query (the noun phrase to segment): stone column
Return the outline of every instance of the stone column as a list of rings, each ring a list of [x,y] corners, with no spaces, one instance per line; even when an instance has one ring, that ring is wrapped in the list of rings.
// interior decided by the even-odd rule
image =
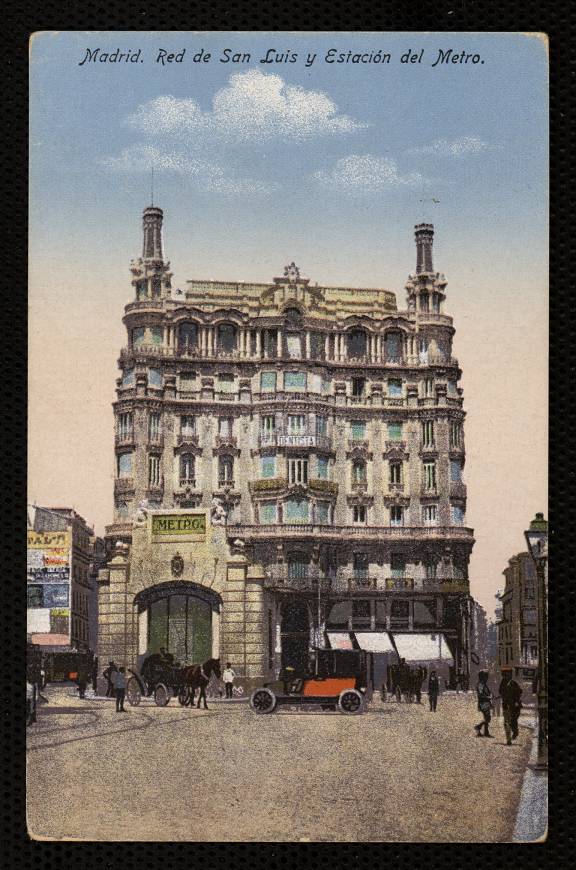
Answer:
[[[261,342],[262,335],[261,331],[258,327],[256,330],[256,357],[259,358],[261,357],[262,347],[262,340]]]
[[[305,341],[305,358],[310,360],[311,356],[311,335],[310,330],[306,330]]]
[[[282,355],[282,332],[280,328],[278,328],[277,333],[277,356],[279,359]]]
[[[328,333],[326,333],[325,338],[324,345],[325,355],[325,359],[328,360],[329,358],[329,351],[330,337]]]

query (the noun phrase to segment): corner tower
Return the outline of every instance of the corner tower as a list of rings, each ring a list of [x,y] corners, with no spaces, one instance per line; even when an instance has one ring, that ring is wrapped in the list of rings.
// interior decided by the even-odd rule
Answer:
[[[132,261],[130,267],[132,274],[132,283],[137,301],[148,299],[169,298],[171,294],[171,280],[172,274],[169,270],[170,263],[164,259],[162,231],[163,219],[163,210],[150,204],[143,212],[143,238],[142,257]]]

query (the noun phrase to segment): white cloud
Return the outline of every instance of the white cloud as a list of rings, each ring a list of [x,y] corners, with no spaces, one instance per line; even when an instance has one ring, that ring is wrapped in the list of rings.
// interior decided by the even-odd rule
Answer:
[[[110,170],[133,173],[156,171],[172,172],[192,179],[204,190],[228,194],[240,194],[267,193],[274,189],[271,185],[249,178],[235,178],[227,175],[221,166],[177,151],[163,151],[153,146],[140,144],[126,148],[119,155],[103,158],[100,162]]]
[[[293,140],[303,140],[316,136],[349,133],[367,126],[345,115],[339,114],[336,104],[324,93],[286,84],[280,76],[252,70],[231,75],[228,84],[214,95],[211,111],[203,112],[195,99],[161,96],[143,104],[127,119],[129,123],[150,136],[169,135],[192,140],[199,136],[215,136],[236,141],[258,139],[285,138]]]
[[[490,149],[489,145],[478,137],[474,136],[463,136],[450,141],[446,139],[439,139],[430,144],[410,149],[408,153],[417,154],[433,154],[441,156],[458,157],[465,157],[473,155],[477,155]]]
[[[425,186],[428,182],[419,172],[410,173],[404,175],[400,173],[396,161],[391,158],[385,158],[367,154],[363,155],[352,155],[339,159],[329,171],[320,171],[314,174],[314,178],[323,185],[344,192],[356,193],[363,192],[380,191],[387,188],[404,186],[416,188]]]

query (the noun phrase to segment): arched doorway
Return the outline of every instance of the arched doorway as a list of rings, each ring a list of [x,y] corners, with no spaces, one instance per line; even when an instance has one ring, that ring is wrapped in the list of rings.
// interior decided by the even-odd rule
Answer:
[[[220,599],[218,595],[194,583],[180,582],[160,584],[142,591],[135,597],[134,602],[138,615],[138,662],[163,648],[173,655],[175,661],[181,664],[200,664],[217,655],[218,644]]]
[[[310,623],[307,605],[302,601],[293,601],[285,604],[282,611],[281,634],[281,664],[283,668],[288,667],[293,667],[298,674],[306,671],[308,666],[310,642]]]

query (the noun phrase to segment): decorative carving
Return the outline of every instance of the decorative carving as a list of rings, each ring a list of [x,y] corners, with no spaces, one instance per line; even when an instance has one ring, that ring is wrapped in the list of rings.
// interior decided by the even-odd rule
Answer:
[[[284,277],[286,277],[290,283],[296,283],[300,277],[300,273],[299,269],[294,262],[292,262],[284,268]]]
[[[149,514],[149,504],[148,499],[142,499],[139,503],[134,519],[135,525],[139,526],[143,526],[146,522]]]
[[[182,576],[184,569],[184,561],[182,556],[177,552],[173,557],[171,561],[171,572],[174,577],[178,578]]]
[[[227,516],[227,512],[220,499],[213,497],[212,501],[211,516],[212,525],[221,526],[226,524]]]

